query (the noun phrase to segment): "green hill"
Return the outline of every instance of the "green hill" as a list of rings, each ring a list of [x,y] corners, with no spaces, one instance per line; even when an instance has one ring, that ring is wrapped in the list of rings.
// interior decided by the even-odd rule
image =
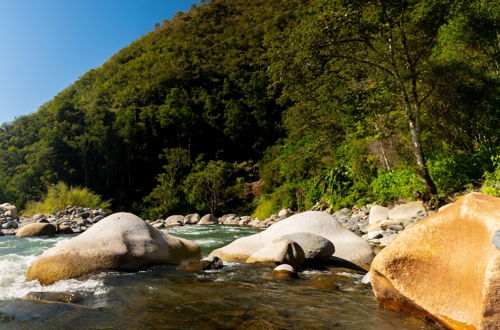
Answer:
[[[0,199],[24,206],[28,200],[38,199],[50,185],[61,181],[86,187],[113,201],[115,209],[131,209],[150,217],[189,211],[249,211],[256,205],[255,196],[270,210],[281,207],[306,208],[321,200],[335,207],[378,200],[387,201],[447,194],[464,189],[466,185],[478,185],[498,167],[500,113],[499,94],[498,5],[491,1],[409,1],[402,3],[366,1],[215,0],[206,2],[156,26],[155,30],[118,52],[100,67],[88,72],[33,114],[3,125],[0,131]]]

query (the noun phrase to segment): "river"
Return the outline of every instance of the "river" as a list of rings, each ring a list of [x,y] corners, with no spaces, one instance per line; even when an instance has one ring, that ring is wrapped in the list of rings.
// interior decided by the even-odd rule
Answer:
[[[251,265],[235,262],[227,262],[222,270],[190,273],[179,269],[175,266],[155,266],[136,273],[108,272],[76,280],[59,281],[50,286],[42,287],[36,282],[24,282],[24,274],[33,260],[45,250],[60,241],[70,239],[67,234],[50,238],[32,238],[0,237],[0,329],[59,329],[63,328],[82,329],[334,329],[436,329],[433,325],[426,324],[411,317],[381,308],[377,304],[370,288],[361,284],[362,275],[341,269],[327,271],[307,270],[301,273],[300,279],[271,279],[272,267]],[[223,226],[200,226],[195,225],[167,229],[174,235],[193,240],[201,246],[205,256],[214,249],[227,244],[237,238],[255,233],[251,228]],[[23,299],[28,292],[73,292],[80,299],[72,303],[45,302]]]

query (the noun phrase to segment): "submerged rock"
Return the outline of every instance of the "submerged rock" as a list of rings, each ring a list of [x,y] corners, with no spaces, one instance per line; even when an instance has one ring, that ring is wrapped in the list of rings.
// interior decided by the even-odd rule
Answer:
[[[200,260],[200,261],[185,265],[182,265],[181,268],[188,271],[199,271],[210,270],[221,269],[224,267],[223,262],[220,258],[216,257],[208,257]]]
[[[74,303],[80,302],[83,298],[80,294],[76,293],[68,292],[29,292],[24,299],[31,300],[37,300],[51,302]]]
[[[26,275],[26,281],[37,280],[43,285],[48,285],[63,279],[75,278],[85,275],[107,270],[136,271],[147,265],[162,264],[179,264],[193,262],[201,259],[201,251],[198,245],[191,241],[175,237],[157,230],[135,215],[128,213],[116,213],[102,220],[80,235],[69,240],[60,242],[54,247],[46,251],[32,263]]]
[[[473,193],[465,196],[451,206],[415,224],[399,234],[388,246],[379,253],[372,263],[371,272],[371,282],[378,301],[381,305],[398,311],[404,311],[417,317],[431,319],[453,329],[496,329],[500,323],[500,251],[495,245],[495,236],[500,227],[500,198]]]
[[[277,239],[285,235],[300,232],[306,232],[316,234],[324,237],[333,243],[335,247],[335,256],[342,258],[361,266],[366,267],[370,264],[374,256],[374,254],[369,244],[361,238],[343,227],[333,216],[324,212],[310,211],[294,215],[273,225],[266,230],[260,233],[238,239],[228,245],[213,251],[211,255],[217,256],[225,260],[245,260],[259,250],[270,244]]]
[[[35,236],[52,236],[56,234],[57,229],[54,225],[46,223],[33,223],[25,226],[21,228],[17,231],[16,236],[20,237]]]
[[[287,264],[282,264],[274,268],[272,272],[272,276],[276,278],[298,278],[298,274],[294,268],[291,265]]]

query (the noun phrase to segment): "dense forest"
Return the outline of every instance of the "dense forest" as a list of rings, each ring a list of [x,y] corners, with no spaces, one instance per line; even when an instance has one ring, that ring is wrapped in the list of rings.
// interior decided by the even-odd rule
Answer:
[[[0,200],[22,206],[41,197],[51,185],[61,182],[91,189],[111,201],[115,210],[127,209],[151,218],[185,212],[254,212],[262,217],[280,208],[307,209],[318,202],[333,208],[377,202],[389,203],[401,199],[423,199],[438,204],[439,197],[470,189],[481,189],[492,194],[500,194],[500,84],[499,4],[492,0],[366,0],[209,0],[156,25],[153,31],[123,49],[98,68],[91,70],[32,114],[2,125],[0,132]]]

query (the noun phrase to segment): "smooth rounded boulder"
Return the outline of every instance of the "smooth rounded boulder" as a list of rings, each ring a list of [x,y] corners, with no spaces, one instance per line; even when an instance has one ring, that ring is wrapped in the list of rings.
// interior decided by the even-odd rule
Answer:
[[[371,267],[371,283],[379,304],[393,310],[406,312],[420,318],[431,319],[451,329],[496,329],[500,323],[500,249],[495,244],[495,236],[500,228],[500,198],[471,192],[447,208],[415,224],[399,234],[391,243],[376,256]]]
[[[202,256],[199,246],[191,241],[179,238],[157,230],[135,215],[128,213],[117,213],[105,218],[80,235],[69,240],[60,242],[55,246],[47,250],[35,260],[28,270],[26,276],[26,281],[37,280],[43,285],[49,285],[60,280],[74,278],[107,270],[132,271],[137,271],[148,265],[167,264],[184,264],[200,260]]]
[[[251,255],[246,261],[246,263],[267,262],[279,264],[288,264],[297,269],[301,267],[305,259],[304,251],[302,249],[299,244],[293,241],[285,239],[282,239],[264,247]]]
[[[20,228],[16,234],[17,237],[21,237],[42,236],[52,236],[56,234],[57,229],[54,225],[47,223],[32,223]]]
[[[219,222],[217,218],[214,215],[210,214],[206,214],[201,218],[197,224],[199,225],[203,225],[218,224]]]
[[[165,227],[169,227],[182,226],[184,225],[184,216],[180,215],[171,215],[173,216],[169,216],[165,221]]]
[[[327,260],[335,253],[335,248],[332,242],[322,236],[316,234],[304,232],[299,232],[282,236],[280,239],[285,239],[293,241],[299,244],[303,251],[304,251],[305,259],[310,259]]]
[[[260,233],[238,239],[228,245],[213,251],[211,254],[219,257],[224,260],[245,260],[253,254],[282,236],[298,232],[306,232],[316,234],[322,236],[332,242],[335,247],[335,251],[334,256],[347,260],[361,267],[367,268],[374,256],[374,254],[369,244],[360,237],[345,228],[331,215],[325,212],[313,211],[309,211],[303,213],[297,214],[274,224],[264,231]]]

